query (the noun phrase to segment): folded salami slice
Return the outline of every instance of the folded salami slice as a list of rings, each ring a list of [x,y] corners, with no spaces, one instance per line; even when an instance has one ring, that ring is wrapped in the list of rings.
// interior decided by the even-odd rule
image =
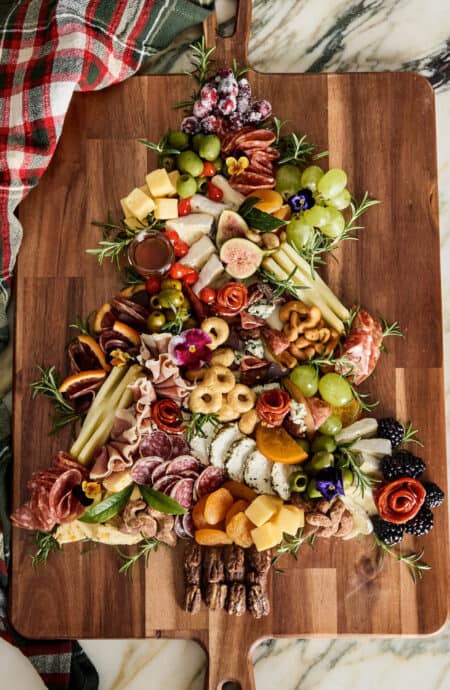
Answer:
[[[141,456],[157,456],[164,460],[169,460],[173,456],[171,436],[163,431],[155,431],[143,437],[140,446],[140,452]]]
[[[190,447],[186,440],[180,435],[170,434],[169,436],[172,448],[170,457],[167,459],[173,459],[183,455],[188,455],[190,451]]]
[[[182,515],[178,515],[175,517],[175,521],[174,528],[176,533],[179,538],[184,539],[188,539],[190,538],[188,534],[186,532],[183,525],[183,520],[184,516]]]
[[[172,460],[171,461],[167,468],[167,474],[183,474],[187,471],[193,471],[199,473],[201,468],[200,464],[196,458],[190,455],[181,455]]]
[[[225,474],[223,470],[211,465],[206,467],[195,482],[194,491],[195,498],[197,499],[219,488],[225,480]]]
[[[154,456],[148,456],[140,459],[135,463],[131,469],[131,476],[137,484],[152,484],[152,474],[154,470],[162,464],[161,458]]]
[[[152,487],[155,491],[159,491],[163,493],[167,493],[169,495],[171,490],[179,480],[184,478],[178,475],[165,475],[157,480]]]
[[[159,466],[154,469],[152,473],[151,482],[152,485],[160,478],[166,475],[167,468],[171,461],[169,460],[167,461],[160,462]]]
[[[183,529],[188,537],[192,539],[194,538],[195,534],[195,527],[191,513],[186,514],[182,516],[182,521]]]
[[[185,508],[190,509],[193,504],[193,497],[194,479],[190,478],[184,478],[179,480],[171,490],[170,497],[172,498]]]

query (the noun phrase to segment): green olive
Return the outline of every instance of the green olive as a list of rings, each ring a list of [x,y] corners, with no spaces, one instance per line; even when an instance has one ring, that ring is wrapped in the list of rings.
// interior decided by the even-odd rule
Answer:
[[[307,494],[309,498],[323,498],[322,494],[320,492],[316,487],[315,480],[313,479],[308,483],[307,490]]]
[[[323,435],[319,435],[313,440],[311,448],[314,453],[321,451],[327,451],[331,453],[336,450],[336,442],[332,436]]]
[[[166,322],[166,318],[162,311],[158,310],[151,312],[147,320],[147,325],[150,331],[156,332],[160,331]]]
[[[183,304],[184,298],[183,294],[179,291],[174,289],[168,289],[160,292],[158,296],[159,300],[160,306],[166,309],[174,307],[179,308]]]
[[[177,290],[178,291],[182,291],[182,284],[180,280],[172,279],[164,279],[161,284],[161,286],[162,290],[171,289]]]
[[[166,320],[170,322],[180,318],[184,321],[188,318],[189,314],[183,307],[176,309],[175,311],[172,309],[168,309],[166,312]]]
[[[162,305],[160,301],[160,297],[158,293],[157,295],[153,295],[150,299],[150,304],[153,308],[158,309],[159,309],[163,306]]]
[[[319,451],[314,454],[312,458],[305,466],[305,470],[311,474],[315,474],[321,470],[334,465],[334,457],[331,452],[323,451]]]
[[[352,471],[348,468],[344,468],[343,470],[342,468],[342,478],[343,482],[344,490],[348,490],[349,489],[353,486],[354,480],[354,475]]]

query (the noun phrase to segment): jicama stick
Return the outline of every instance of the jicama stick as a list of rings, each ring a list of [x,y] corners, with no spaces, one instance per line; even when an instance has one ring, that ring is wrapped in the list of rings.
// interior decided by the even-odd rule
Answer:
[[[298,253],[293,247],[286,242],[282,242],[279,251],[283,251],[300,270],[302,274],[310,279],[330,307],[341,320],[345,320],[349,318],[350,314],[349,310],[344,306],[316,271],[314,278],[311,274],[311,268],[307,261],[302,257]]]
[[[73,445],[70,451],[73,456],[77,458],[80,463],[87,464],[91,460],[96,449],[104,443],[112,427],[115,415],[118,410],[130,405],[132,400],[132,392],[126,389],[140,376],[142,370],[139,365],[133,365],[121,379],[109,397],[103,397],[103,404],[98,406],[97,413],[90,418],[86,417],[77,439]],[[125,397],[124,393],[129,393],[129,397]]]
[[[323,318],[326,322],[340,333],[344,332],[344,326],[342,322],[334,313],[324,301],[313,285],[308,284],[308,279],[303,276],[300,271],[296,271],[291,277],[292,282],[305,288],[298,297],[309,306],[315,305],[321,310]],[[263,262],[263,267],[272,272],[278,280],[286,280],[292,273],[297,268],[284,253],[279,252],[267,258]]]

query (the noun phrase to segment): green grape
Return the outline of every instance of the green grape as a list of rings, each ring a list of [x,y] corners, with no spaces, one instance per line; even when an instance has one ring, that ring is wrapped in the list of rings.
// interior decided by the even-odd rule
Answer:
[[[334,407],[341,407],[349,403],[353,398],[352,388],[346,379],[342,376],[336,373],[327,373],[320,379],[318,387],[320,394],[324,400]]]
[[[316,165],[313,165],[306,167],[301,176],[301,187],[305,187],[309,189],[313,192],[317,190],[317,186],[319,181],[324,175],[323,171],[321,167]]]
[[[341,470],[344,491],[345,491],[349,489],[353,486],[354,480],[354,475],[352,471],[348,468],[345,468]]]
[[[293,218],[286,227],[287,241],[300,249],[305,246],[310,240],[313,234],[313,228],[302,220],[302,215],[298,218]]]
[[[345,220],[342,214],[337,209],[333,208],[328,208],[329,215],[329,219],[328,223],[321,228],[321,232],[328,237],[333,238],[338,238],[342,233],[345,227]]]
[[[311,226],[320,228],[328,224],[330,216],[329,209],[316,203],[312,208],[308,209],[303,213],[304,219]]]
[[[334,465],[334,457],[332,453],[324,450],[315,453],[310,461],[305,464],[305,470],[309,473],[315,473],[321,470]]]
[[[319,383],[318,372],[315,367],[308,365],[300,365],[293,369],[289,377],[293,382],[301,391],[306,397],[311,397],[317,392]]]
[[[215,135],[206,135],[201,139],[198,152],[201,158],[211,162],[215,160],[219,157],[221,150],[221,142],[219,138]]]
[[[314,453],[321,451],[326,451],[332,453],[337,448],[336,443],[333,437],[331,436],[320,434],[314,438],[311,448]]]
[[[178,155],[177,162],[178,168],[181,172],[185,172],[194,177],[198,177],[202,173],[203,169],[203,163],[197,154],[189,150],[187,150]]]
[[[350,192],[345,188],[341,193],[332,198],[326,200],[326,202],[328,207],[332,207],[340,211],[346,209],[350,205],[351,201],[351,196]]]
[[[170,131],[167,141],[168,145],[173,148],[180,150],[180,151],[188,148],[189,144],[189,135],[181,131]]]
[[[345,188],[347,183],[347,174],[341,169],[337,168],[333,168],[326,172],[319,181],[317,187],[320,193],[327,198],[331,198],[336,196],[342,192]]]
[[[297,166],[292,164],[286,164],[279,167],[276,174],[276,185],[275,189],[286,198],[296,193],[301,187],[301,173]]]
[[[200,145],[201,142],[206,135],[202,133],[196,133],[192,138],[192,147],[195,152],[198,152]]]
[[[341,431],[342,427],[342,422],[339,416],[335,415],[331,415],[319,428],[319,432],[326,435],[330,436],[334,436]]]
[[[182,174],[178,179],[176,185],[176,191],[180,198],[186,198],[192,196],[196,193],[197,189],[197,184],[195,178],[188,174]]]

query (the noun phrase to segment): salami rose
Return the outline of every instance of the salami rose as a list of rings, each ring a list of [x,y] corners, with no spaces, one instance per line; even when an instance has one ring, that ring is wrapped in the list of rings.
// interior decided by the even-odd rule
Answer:
[[[245,309],[248,303],[248,292],[247,288],[244,284],[235,282],[229,282],[218,290],[214,310],[219,316],[226,317],[233,317],[237,315],[243,310]]]
[[[413,518],[418,513],[424,502],[426,495],[426,491],[421,482],[415,479],[406,477],[394,481],[381,488],[375,495],[375,502],[381,518],[390,522],[398,524],[402,524]]]
[[[185,427],[180,406],[173,400],[168,399],[161,399],[152,404],[151,412],[153,421],[162,431],[176,433],[181,432]]]
[[[288,393],[279,389],[272,389],[274,390],[265,391],[259,396],[256,407],[257,413],[263,424],[270,427],[276,427],[281,426],[285,417],[288,413],[290,409],[290,403],[291,399]]]

